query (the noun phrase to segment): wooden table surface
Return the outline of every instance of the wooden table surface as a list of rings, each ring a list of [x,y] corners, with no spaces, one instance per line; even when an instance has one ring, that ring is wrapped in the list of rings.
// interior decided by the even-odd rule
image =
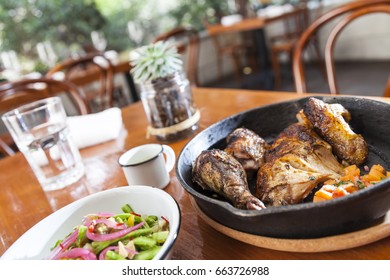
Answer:
[[[121,169],[117,162],[119,155],[126,150],[140,144],[156,142],[153,138],[146,140],[146,130],[147,122],[141,102],[137,102],[123,109],[123,120],[126,131],[122,136],[115,140],[81,150],[82,157],[86,167],[86,174],[79,183],[59,191],[44,193],[23,156],[19,153],[13,156],[0,160],[0,256],[27,230],[54,211],[84,196],[106,189],[126,185],[126,181]],[[236,240],[224,235],[210,226],[200,218],[190,201],[190,197],[179,183],[174,171],[171,171],[171,182],[165,190],[176,199],[181,209],[182,221],[178,238],[174,247],[172,259],[269,259],[273,260],[284,259],[390,259],[390,238],[386,238],[368,245],[346,250],[320,253],[302,253],[278,251],[253,246]],[[198,88],[193,90],[195,101],[201,112],[200,131],[221,119],[231,115],[254,107],[303,97],[292,93],[219,89]],[[190,138],[181,141],[169,144],[178,155]],[[390,101],[390,97],[382,100]]]
[[[278,21],[294,15],[302,11],[302,10],[306,10],[306,7],[294,7],[293,9],[282,12],[274,15],[245,18],[239,21],[229,25],[216,24],[210,25],[207,28],[209,35],[216,35],[226,33],[237,32],[241,32],[264,28],[266,25],[276,21]]]

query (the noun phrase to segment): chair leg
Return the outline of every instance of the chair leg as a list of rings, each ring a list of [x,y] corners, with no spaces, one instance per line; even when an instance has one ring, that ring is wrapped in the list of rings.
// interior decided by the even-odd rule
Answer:
[[[256,56],[253,50],[248,48],[245,52],[244,55],[245,61],[244,66],[247,67],[251,68],[253,72],[259,69],[258,64],[257,66],[257,61]]]
[[[275,89],[279,89],[281,85],[281,73],[279,59],[279,53],[275,51],[271,51],[271,60],[274,76],[274,87]]]
[[[390,75],[387,81],[387,83],[384,94],[384,97],[390,97]]]
[[[222,80],[222,76],[223,66],[222,68],[223,64],[222,66],[223,61],[223,57],[220,56],[222,55],[218,55],[217,63],[218,73],[218,78],[220,83]]]
[[[241,66],[238,55],[237,53],[232,53],[231,58],[232,58],[232,62],[235,69],[235,79],[238,81],[236,82],[241,82]]]
[[[260,65],[259,67],[258,62],[255,51],[251,49],[250,54],[248,58],[249,62],[248,63],[252,69],[252,71],[256,71],[260,69]]]

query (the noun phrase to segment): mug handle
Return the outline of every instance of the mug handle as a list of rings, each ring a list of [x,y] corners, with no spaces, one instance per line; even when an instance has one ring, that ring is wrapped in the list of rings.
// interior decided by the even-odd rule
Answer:
[[[165,165],[168,172],[170,172],[173,168],[175,164],[175,160],[176,158],[174,150],[169,146],[167,145],[162,145],[163,149],[163,152],[166,156],[166,163]]]

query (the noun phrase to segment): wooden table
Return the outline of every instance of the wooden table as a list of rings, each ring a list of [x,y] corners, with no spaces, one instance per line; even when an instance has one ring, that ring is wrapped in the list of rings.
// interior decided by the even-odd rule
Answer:
[[[279,21],[303,12],[307,11],[306,5],[301,6],[297,6],[289,10],[282,11],[278,14],[248,18],[243,18],[242,20],[229,25],[216,24],[207,26],[207,31],[210,36],[219,36],[227,33],[244,32],[251,32],[256,48],[255,52],[258,62],[259,67],[261,68],[261,74],[263,77],[264,86],[263,88],[267,90],[272,90],[274,87],[274,74],[271,68],[271,64],[269,56],[269,50],[268,50],[266,37],[264,29],[268,24]]]
[[[218,24],[208,26],[207,29],[209,35],[217,35],[225,33],[237,32],[252,31],[250,30],[260,29],[264,28],[267,24],[281,20],[299,13],[303,10],[307,10],[306,6],[304,7],[296,7],[290,10],[284,11],[275,15],[254,17],[248,18],[244,18],[240,21],[234,23],[230,25],[226,25]]]
[[[124,151],[130,148],[141,144],[155,142],[155,139],[145,139],[147,122],[141,102],[137,102],[122,109],[124,126],[127,130],[127,134],[119,139],[85,149],[81,151],[86,168],[86,175],[77,185],[49,194],[44,193],[23,156],[19,153],[14,156],[0,160],[0,255],[4,253],[6,249],[26,231],[55,210],[89,194],[98,192],[105,189],[126,185],[126,180],[117,162],[119,155]],[[390,259],[390,238],[357,248],[340,251],[321,253],[293,253],[260,248],[238,241],[222,234],[211,227],[200,218],[191,203],[190,197],[179,183],[174,172],[171,172],[171,182],[165,190],[177,200],[182,212],[182,220],[180,232],[173,251],[172,259],[270,259],[274,260],[283,259]],[[254,107],[303,97],[292,93],[219,89],[198,88],[193,90],[195,101],[201,112],[200,131],[221,119],[231,115]],[[190,138],[169,145],[178,154]],[[377,98],[383,100],[390,101],[390,98]]]

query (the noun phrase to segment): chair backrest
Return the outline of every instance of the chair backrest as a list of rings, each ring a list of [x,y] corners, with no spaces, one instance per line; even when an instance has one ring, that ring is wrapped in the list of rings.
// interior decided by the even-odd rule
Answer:
[[[13,82],[4,83],[0,84],[0,111],[5,112],[9,111],[24,104],[41,99],[59,95],[64,95],[68,96],[70,101],[76,110],[78,114],[83,115],[89,112],[86,103],[81,96],[81,93],[78,87],[67,81],[62,81],[45,78],[41,78],[39,79],[29,79]],[[9,134],[0,135],[0,153],[4,155],[11,155],[15,153],[13,146],[13,142]]]
[[[238,34],[235,32],[225,32],[221,33],[213,31],[212,30],[217,23],[210,23],[214,21],[208,17],[203,18],[203,24],[206,30],[211,38],[217,53],[219,53],[223,52],[226,46],[229,46],[234,44],[236,45],[240,42],[241,38],[240,39],[241,34],[236,35]],[[221,16],[217,18],[218,25],[221,22],[222,16]]]
[[[89,113],[89,111],[85,101],[81,96],[80,88],[68,81],[63,81],[47,78],[41,78],[37,79],[28,79],[0,84],[0,111],[8,111],[14,108],[27,103],[41,99],[63,94],[67,95],[79,114],[83,115]]]
[[[285,39],[290,40],[299,38],[304,31],[305,31],[309,24],[309,9],[305,3],[300,3],[295,7],[293,11],[284,13],[285,14],[280,15],[280,18],[277,22],[281,21],[283,25],[283,31],[281,35],[275,37],[276,39],[280,38],[281,39]]]
[[[327,39],[325,47],[325,62],[328,82],[331,94],[337,94],[339,93],[335,75],[335,69],[333,59],[333,53],[336,40],[344,28],[350,23],[356,19],[368,14],[377,13],[386,13],[390,14],[390,0],[363,0],[359,1],[355,1],[344,5],[325,13],[314,21],[303,33],[297,43],[296,46],[293,58],[293,70],[296,89],[297,93],[300,94],[307,92],[306,82],[303,65],[303,52],[307,44],[313,35],[323,26],[333,20],[341,17],[340,21],[333,27]]]
[[[57,72],[63,72],[65,76],[64,79],[84,88],[84,97],[87,101],[90,112],[100,111],[112,107],[113,103],[114,73],[113,67],[110,61],[101,53],[91,53],[79,58],[73,58],[62,61],[50,70],[47,72],[46,77],[54,78]],[[93,90],[86,90],[86,87],[97,82],[98,87]]]
[[[200,46],[198,31],[192,28],[186,27],[178,27],[174,29],[160,35],[155,38],[154,42],[161,41],[173,40],[176,44],[179,53],[182,54],[186,53],[187,58],[185,63],[186,65],[187,78],[188,78],[192,86],[199,86],[198,73],[199,54]]]

